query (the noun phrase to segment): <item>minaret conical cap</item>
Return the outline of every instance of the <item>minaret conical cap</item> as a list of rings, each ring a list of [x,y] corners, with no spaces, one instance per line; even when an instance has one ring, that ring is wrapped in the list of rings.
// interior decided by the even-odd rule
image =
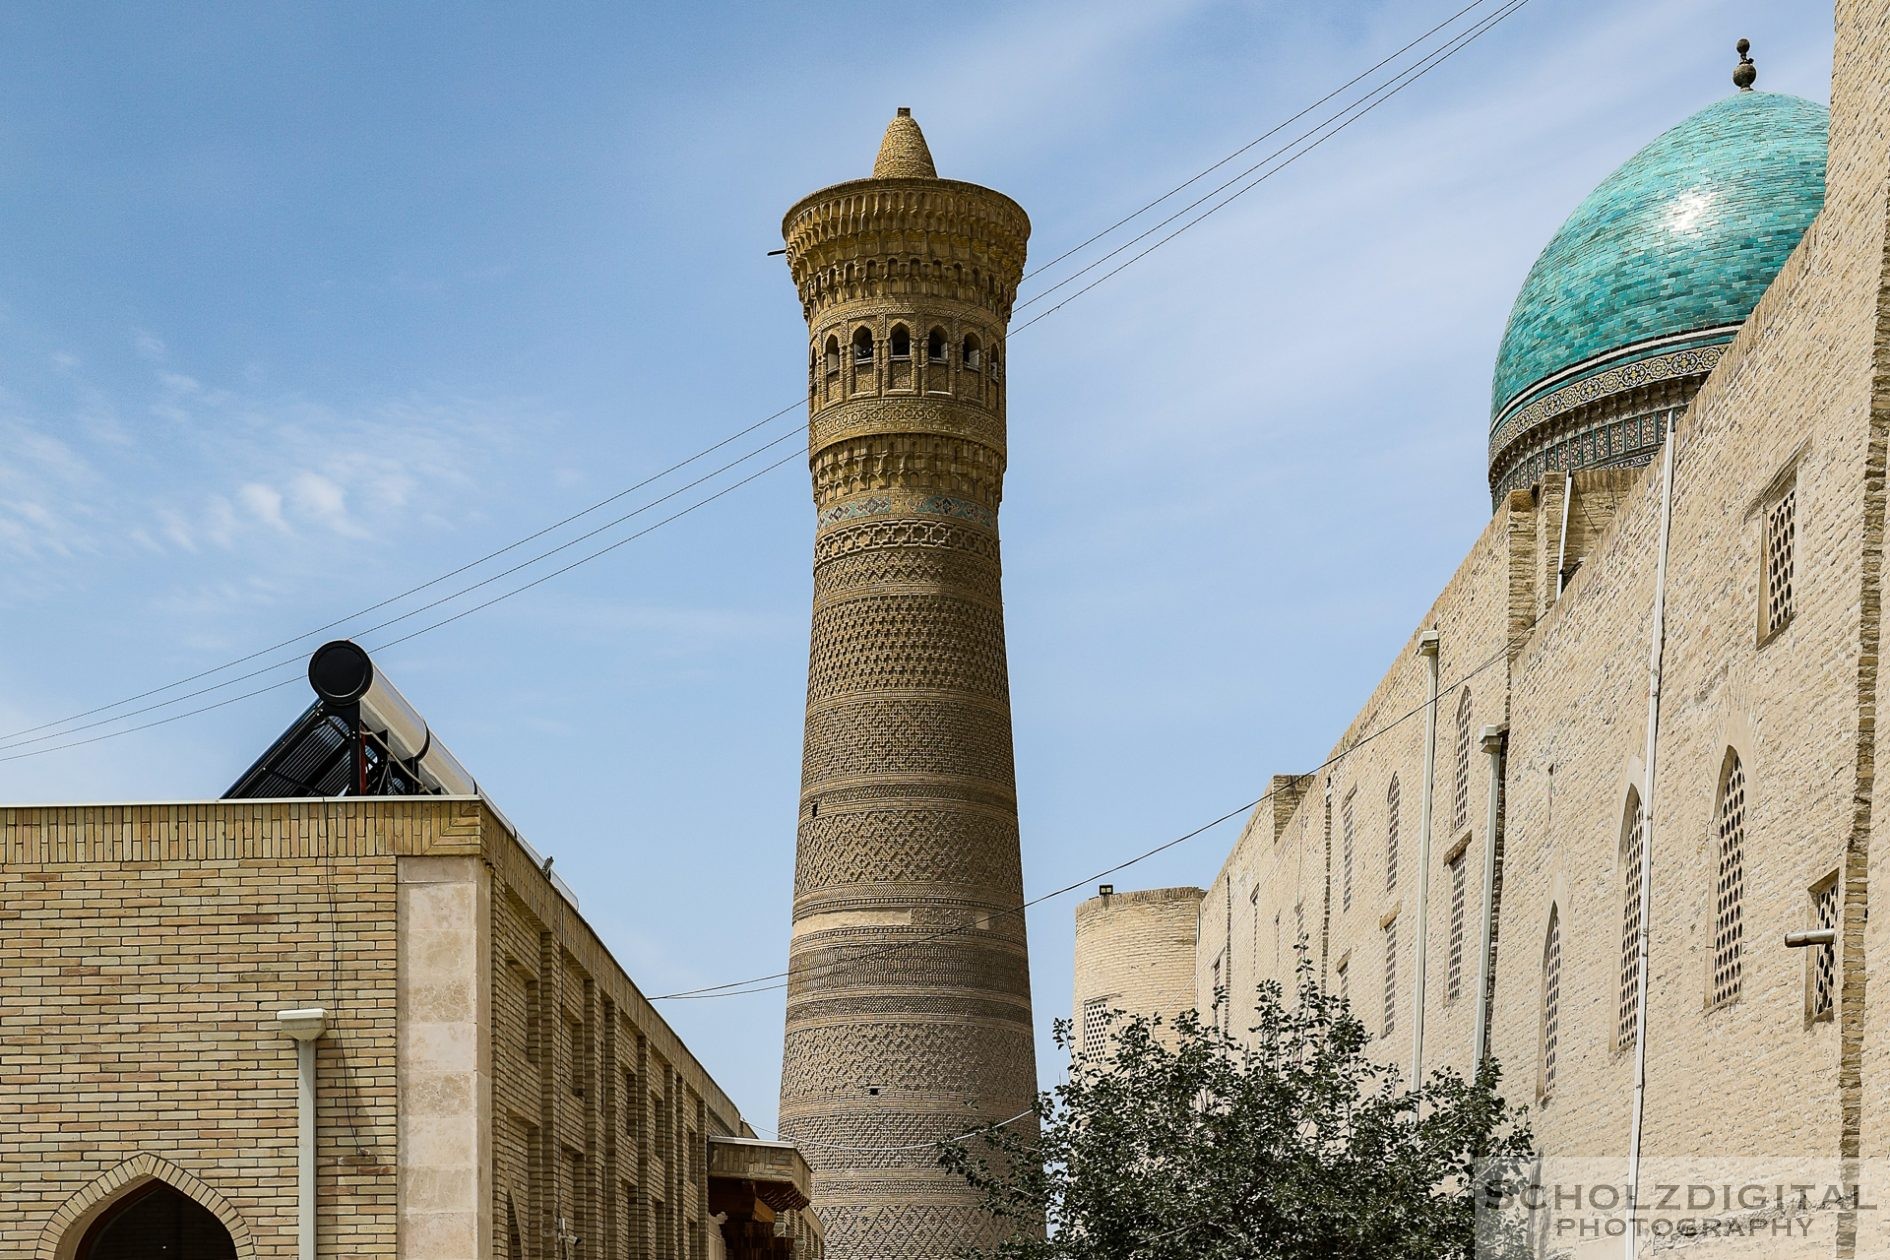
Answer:
[[[887,128],[872,171],[873,178],[937,178],[937,173],[923,133],[907,107],[900,107]]]

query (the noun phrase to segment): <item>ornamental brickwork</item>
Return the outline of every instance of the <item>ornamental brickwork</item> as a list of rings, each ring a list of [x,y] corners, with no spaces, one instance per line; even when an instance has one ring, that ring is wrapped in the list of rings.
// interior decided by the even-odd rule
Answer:
[[[1023,266],[1029,220],[1008,197],[975,185],[938,179],[918,127],[903,110],[889,128],[873,178],[830,187],[799,202],[784,220],[787,255],[809,325],[810,463],[816,518],[814,593],[781,1110],[783,1137],[801,1144],[815,1171],[815,1199],[832,1255],[843,1260],[943,1258],[998,1237],[965,1184],[937,1168],[932,1142],[1029,1109],[1036,1089],[1020,863],[997,530],[1004,466],[1004,334]]]

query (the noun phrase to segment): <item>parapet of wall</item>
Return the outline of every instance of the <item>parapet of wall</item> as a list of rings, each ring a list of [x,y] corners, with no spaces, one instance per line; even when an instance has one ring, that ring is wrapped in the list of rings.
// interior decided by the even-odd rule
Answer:
[[[1202,890],[1188,886],[1101,895],[1083,901],[1076,909],[1075,981],[1072,1020],[1077,1049],[1096,1053],[1107,1044],[1099,1016],[1108,1010],[1162,1019],[1169,1024],[1179,1012],[1196,1007],[1194,983],[1197,922]]]

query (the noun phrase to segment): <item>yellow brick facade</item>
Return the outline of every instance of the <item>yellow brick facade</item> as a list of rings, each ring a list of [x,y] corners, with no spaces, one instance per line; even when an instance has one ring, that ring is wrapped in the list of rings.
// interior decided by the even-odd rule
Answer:
[[[459,797],[0,809],[0,1027],[0,1255],[68,1260],[90,1224],[138,1186],[160,1179],[215,1213],[243,1258],[296,1256],[297,1120],[295,1045],[277,1027],[277,1012],[318,1006],[329,1012],[318,1063],[317,1228],[320,1256],[553,1260],[573,1252],[656,1260],[705,1260],[725,1254],[711,1200],[709,1139],[753,1137],[734,1105],[653,1009],[527,850],[483,803]],[[818,1256],[819,1225],[804,1213],[768,1214],[766,1255]]]
[[[1884,537],[1886,432],[1890,427],[1890,309],[1884,229],[1890,202],[1890,5],[1839,3],[1826,207],[1678,423],[1652,841],[1644,1161],[1668,1168],[1737,1156],[1743,1176],[1779,1176],[1859,1157],[1867,1189],[1890,1150],[1890,1024],[1871,974],[1890,956],[1890,926],[1866,920],[1873,840],[1890,822],[1876,798]],[[1202,898],[1195,966],[1182,991],[1142,995],[1143,1009],[1211,1008],[1217,982],[1234,991],[1237,1017],[1256,982],[1289,977],[1302,931],[1314,966],[1377,1034],[1373,1053],[1405,1070],[1414,1063],[1418,901],[1426,897],[1423,1067],[1467,1070],[1474,1061],[1481,927],[1488,906],[1494,939],[1489,1038],[1511,1100],[1529,1105],[1539,1145],[1554,1158],[1590,1157],[1624,1175],[1636,1057],[1621,1036],[1628,793],[1644,787],[1651,631],[1661,510],[1661,466],[1653,467],[1557,474],[1506,499],[1318,771],[1276,779]],[[1890,1255],[1884,1212],[1825,1211],[1793,1242],[1695,1238],[1685,1255]],[[1744,790],[1741,972],[1731,999],[1714,990],[1716,939],[1724,918],[1718,829],[1730,755],[1737,757]],[[1793,616],[1775,633],[1765,628],[1767,512],[1789,490],[1796,506]],[[1817,949],[1786,948],[1785,933],[1817,927],[1816,895],[1837,878],[1834,1009],[1811,1010]],[[1078,976],[1107,974],[1145,947],[1135,934],[1078,932]],[[1429,666],[1420,645],[1434,630],[1439,678],[1428,869],[1421,866]],[[1559,933],[1553,1088],[1544,1078],[1546,960],[1551,913]],[[1485,899],[1492,769],[1484,728],[1503,730],[1494,896]]]

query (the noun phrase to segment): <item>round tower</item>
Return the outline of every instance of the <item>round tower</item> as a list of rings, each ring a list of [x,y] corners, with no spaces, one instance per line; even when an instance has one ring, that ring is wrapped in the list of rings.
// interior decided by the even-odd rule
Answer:
[[[943,1260],[961,1246],[992,1242],[994,1228],[962,1181],[939,1170],[927,1143],[1027,1111],[1036,1094],[1000,575],[998,513],[1005,463],[1004,336],[1025,258],[1028,217],[1010,198],[977,185],[938,178],[919,125],[903,107],[888,128],[871,177],[828,187],[801,200],[784,217],[787,257],[809,327],[810,457],[816,520],[813,609],[780,1123],[816,1170],[815,1200],[834,1260]]]

